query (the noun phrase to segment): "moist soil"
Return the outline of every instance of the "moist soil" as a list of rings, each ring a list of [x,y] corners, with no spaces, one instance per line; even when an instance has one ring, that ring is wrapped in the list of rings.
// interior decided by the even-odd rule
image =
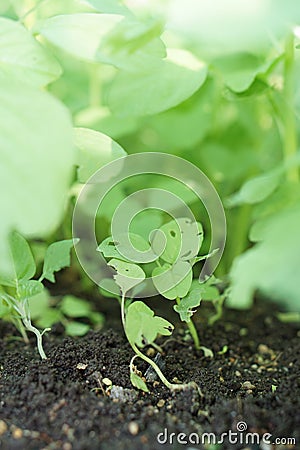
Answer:
[[[115,302],[104,328],[80,338],[64,337],[62,326],[57,326],[43,338],[48,360],[41,361],[36,351],[34,335],[28,347],[21,340],[12,340],[13,329],[7,323],[0,331],[0,450],[62,449],[67,450],[102,450],[211,449],[269,449],[300,448],[300,425],[299,329],[295,324],[279,322],[275,306],[265,302],[257,303],[250,312],[225,310],[222,318],[212,326],[207,325],[207,318],[212,311],[209,306],[203,306],[194,317],[202,345],[212,350],[214,357],[205,356],[203,352],[195,350],[182,324],[178,324],[174,337],[158,341],[164,350],[160,360],[164,373],[169,380],[183,382],[194,381],[201,388],[201,396],[195,388],[172,393],[148,371],[150,394],[132,389],[129,377],[129,363],[133,353],[124,336],[117,318],[118,306]],[[234,443],[234,435],[219,445],[201,445],[202,434],[213,432],[219,440],[222,433],[237,432],[237,426],[240,430],[237,436],[242,443]],[[284,441],[279,445],[245,443],[246,433],[271,434],[265,438],[273,444],[276,438],[294,438],[297,443]],[[136,359],[137,368],[145,375],[147,364]],[[163,314],[175,322],[177,318],[171,309]],[[156,349],[144,348],[148,355],[155,357]],[[188,439],[187,445],[177,441]],[[160,442],[156,439],[160,432]]]

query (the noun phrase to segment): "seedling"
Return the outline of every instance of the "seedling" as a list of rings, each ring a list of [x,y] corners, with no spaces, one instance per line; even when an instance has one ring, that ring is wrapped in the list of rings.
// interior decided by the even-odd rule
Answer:
[[[176,300],[175,310],[187,324],[196,348],[201,348],[199,338],[191,317],[201,302],[201,295],[211,289],[217,289],[212,287],[212,282],[201,284],[196,279],[193,283],[193,265],[215,253],[204,256],[198,256],[203,239],[203,229],[201,224],[186,218],[178,218],[163,225],[157,230],[150,234],[149,242],[137,234],[129,234],[130,241],[135,249],[147,252],[150,248],[156,256],[155,262],[157,266],[150,272],[154,285],[159,293],[167,299]],[[108,263],[116,272],[114,280],[120,290],[121,319],[126,336],[132,348],[136,354],[130,364],[131,381],[134,386],[147,392],[148,388],[145,382],[138,374],[133,364],[134,358],[139,357],[148,363],[156,372],[163,383],[170,389],[183,389],[192,384],[172,384],[166,379],[161,370],[155,362],[142,353],[140,349],[148,345],[158,346],[154,342],[158,335],[169,336],[175,327],[167,320],[158,316],[142,301],[133,301],[134,289],[143,289],[143,283],[149,270],[148,264],[134,264],[130,258],[132,248],[124,248],[124,243],[114,242],[112,237],[108,237],[99,245],[98,250],[108,259]],[[131,299],[125,300],[129,291],[131,291]],[[110,296],[106,289],[103,294]]]
[[[0,276],[0,283],[2,287],[0,294],[2,301],[2,308],[0,314],[2,310],[2,317],[12,321],[16,326],[23,337],[25,342],[29,343],[26,331],[32,332],[36,335],[38,351],[42,359],[46,359],[46,355],[43,349],[42,341],[42,337],[45,332],[50,330],[50,328],[46,328],[41,332],[32,324],[28,300],[32,297],[42,292],[44,288],[42,281],[46,279],[52,282],[55,282],[54,272],[58,271],[70,264],[70,249],[78,241],[77,239],[60,241],[52,244],[47,248],[45,255],[42,273],[38,280],[32,279],[36,272],[36,265],[30,248],[26,240],[18,232],[14,231],[9,234],[9,245],[12,258],[13,268],[14,274],[10,276]]]

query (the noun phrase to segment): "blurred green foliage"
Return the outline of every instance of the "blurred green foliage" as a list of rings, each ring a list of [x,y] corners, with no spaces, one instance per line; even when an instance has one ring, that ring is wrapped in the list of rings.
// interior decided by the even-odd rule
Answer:
[[[227,209],[228,241],[217,275],[226,280],[228,275],[232,286],[231,306],[248,307],[256,290],[286,304],[290,310],[300,310],[300,260],[299,150],[300,62],[299,38],[300,34],[300,9],[296,0],[256,0],[249,2],[213,0],[190,0],[186,1],[96,0],[5,0],[0,7],[0,110],[2,119],[0,125],[1,163],[0,174],[1,206],[0,247],[2,251],[1,271],[8,270],[6,235],[13,226],[31,238],[48,238],[66,218],[66,204],[71,192],[73,200],[78,186],[94,170],[122,153],[122,147],[128,153],[159,151],[178,155],[194,163],[211,179]],[[132,191],[144,185],[158,186],[159,180],[148,176],[118,188],[106,204],[111,208]],[[209,221],[201,206],[186,192],[191,208],[209,236]],[[99,238],[107,236],[111,213],[108,207],[97,223]],[[77,139],[73,138],[71,119],[75,127],[92,129],[77,132]],[[74,176],[74,164],[80,167]]]

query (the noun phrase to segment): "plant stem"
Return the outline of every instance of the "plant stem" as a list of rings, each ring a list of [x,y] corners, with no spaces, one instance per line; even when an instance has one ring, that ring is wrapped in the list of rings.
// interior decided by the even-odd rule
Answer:
[[[284,158],[286,160],[294,156],[297,152],[297,138],[296,123],[294,109],[295,74],[294,71],[294,36],[292,32],[286,39],[285,49],[284,70],[284,87],[283,92],[284,96],[285,106],[283,113],[284,135]],[[297,167],[292,167],[288,169],[287,175],[287,179],[292,182],[299,182],[299,173]]]
[[[189,331],[193,339],[194,343],[196,349],[199,350],[201,346],[200,347],[200,342],[199,338],[198,333],[195,326],[191,318],[190,320],[187,324]],[[177,305],[180,305],[180,298],[178,297],[177,296],[176,301]]]
[[[37,341],[37,345],[39,353],[42,359],[47,359],[47,357],[43,349],[42,340],[42,335],[38,329],[33,326],[30,320],[31,319],[24,318],[23,321],[24,325],[27,330],[32,332],[36,335]]]
[[[165,386],[171,390],[182,390],[186,389],[190,387],[197,389],[201,397],[202,395],[201,391],[198,385],[194,382],[187,383],[183,384],[174,384],[169,382],[163,374],[160,369],[154,361],[142,353],[134,343],[130,342],[127,335],[126,331],[125,306],[125,295],[126,294],[122,293],[121,304],[121,317],[124,330],[126,336],[132,348],[138,357],[139,357],[149,364],[155,371],[160,379],[165,385]]]

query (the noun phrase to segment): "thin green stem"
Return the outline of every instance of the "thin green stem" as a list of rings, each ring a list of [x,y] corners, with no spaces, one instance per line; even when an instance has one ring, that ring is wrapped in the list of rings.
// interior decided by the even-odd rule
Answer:
[[[284,134],[284,157],[286,161],[297,153],[297,138],[296,121],[294,109],[295,79],[295,70],[294,66],[295,62],[294,51],[294,37],[292,33],[286,39],[285,49],[284,70],[284,91],[283,89],[285,103],[285,107],[283,112]],[[290,167],[287,172],[287,180],[294,182],[299,182],[299,172],[297,167]]]
[[[183,384],[174,384],[169,382],[163,374],[159,367],[155,362],[140,351],[136,345],[129,340],[126,330],[125,305],[125,295],[126,294],[122,293],[121,304],[121,317],[124,330],[126,336],[132,348],[138,357],[139,357],[149,364],[155,371],[160,379],[165,385],[167,387],[171,390],[182,390],[186,389],[190,387],[197,389],[200,395],[202,396],[199,386],[194,382],[187,383]]]
[[[194,343],[196,349],[199,350],[201,346],[200,345],[200,341],[197,330],[191,318],[190,320],[187,324],[189,331],[193,339]],[[176,301],[177,305],[180,305],[180,298],[178,297],[177,296]]]

